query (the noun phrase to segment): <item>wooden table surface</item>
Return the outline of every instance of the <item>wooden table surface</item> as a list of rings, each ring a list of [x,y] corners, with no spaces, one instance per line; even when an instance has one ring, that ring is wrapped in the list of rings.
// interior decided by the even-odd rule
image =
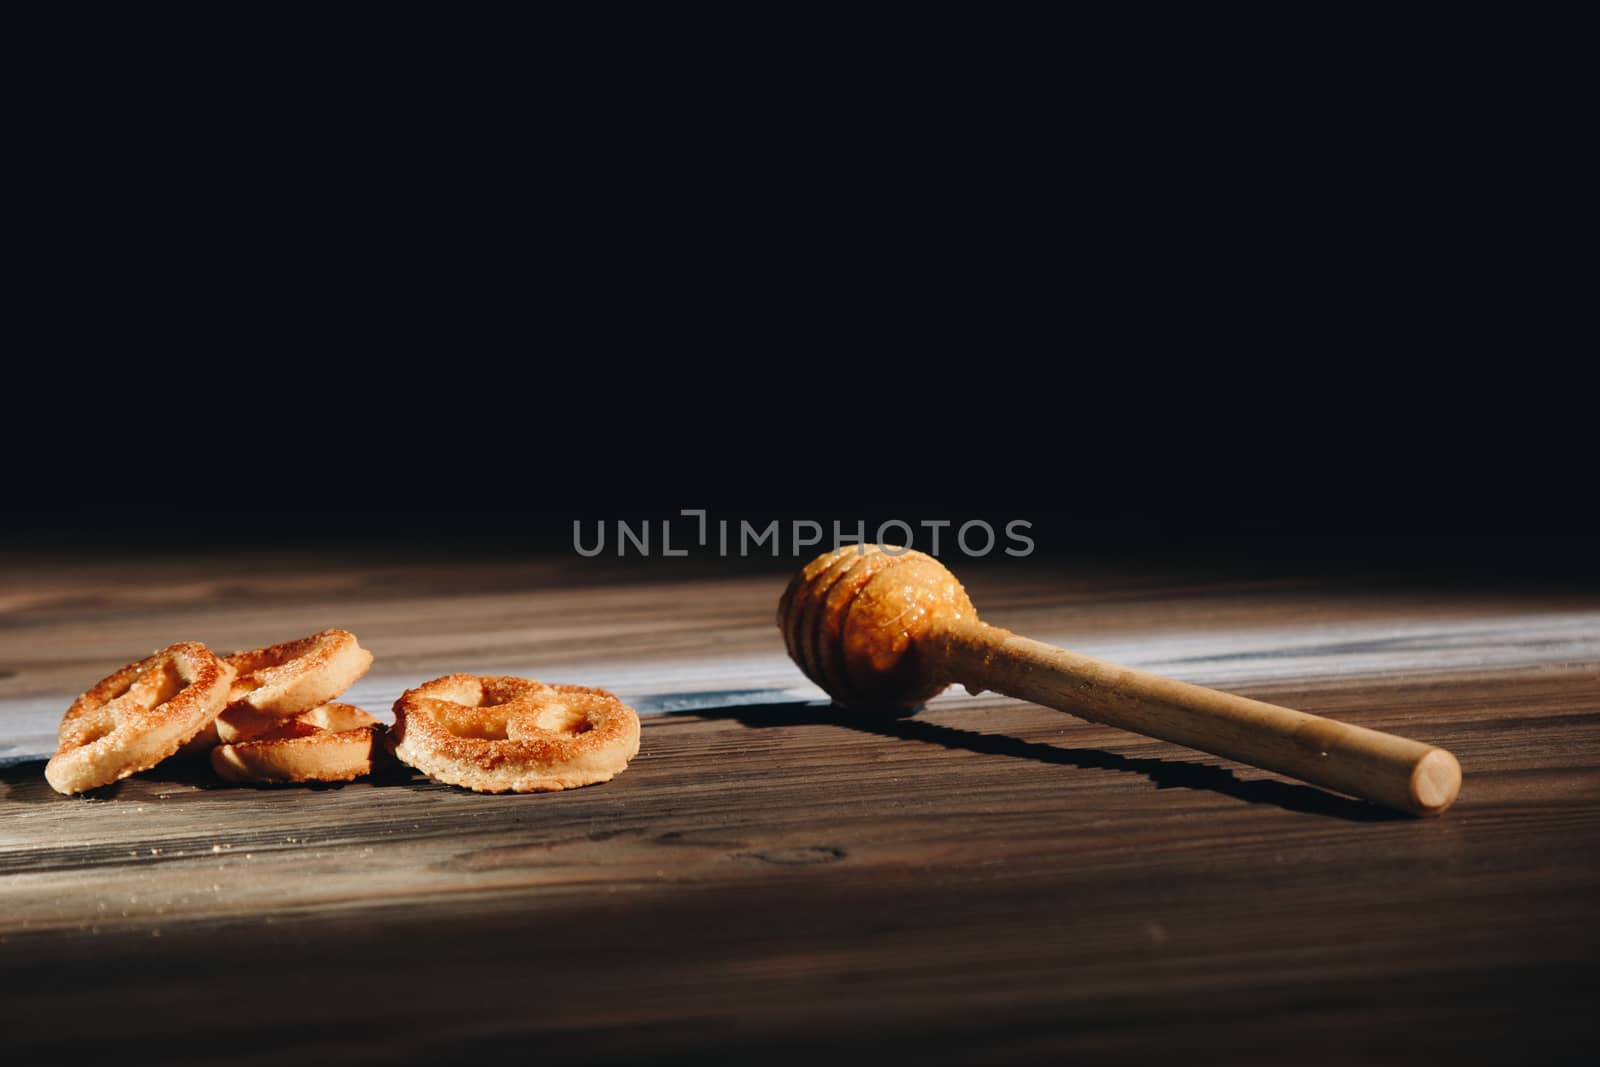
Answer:
[[[1219,567],[1085,567],[1035,561],[956,566],[989,621],[1133,665],[1448,746],[1467,774],[1459,805],[1439,820],[1401,818],[1237,765],[992,695],[946,694],[908,721],[873,721],[832,710],[785,660],[773,617],[783,573],[607,569],[576,560],[474,562],[218,557],[142,561],[9,559],[0,589],[0,1035],[9,1062],[333,1058],[346,1062],[447,1061],[512,1051],[542,1062],[687,1059],[1156,1060],[1295,1063],[1588,1061],[1600,937],[1600,602],[1591,592],[1246,574]],[[123,663],[180,638],[231,651],[329,627],[354,629],[378,659],[351,697],[384,712],[401,689],[449,670],[514,673],[615,688],[645,715],[641,756],[615,782],[556,795],[480,797],[398,769],[343,787],[262,790],[220,787],[203,769],[164,766],[88,797],[62,798],[46,787],[39,758],[71,696]]]

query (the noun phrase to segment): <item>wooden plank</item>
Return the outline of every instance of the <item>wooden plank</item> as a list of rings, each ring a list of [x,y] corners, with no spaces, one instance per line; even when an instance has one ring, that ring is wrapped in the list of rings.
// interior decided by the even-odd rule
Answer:
[[[0,1031],[17,1062],[71,1058],[420,1060],[521,1051],[548,1059],[910,1057],[928,1060],[1193,1057],[1272,1063],[1431,1058],[1586,1060],[1600,941],[1600,658],[1589,652],[1595,603],[1581,595],[1337,589],[1305,577],[1239,582],[1157,575],[978,569],[969,583],[979,604],[1002,625],[1162,659],[1256,697],[1422,737],[1455,750],[1468,773],[1460,804],[1440,821],[1409,820],[1190,752],[1008,700],[950,696],[909,721],[853,719],[810,699],[774,656],[777,575],[683,580],[670,572],[573,587],[543,563],[407,569],[263,560],[248,579],[211,580],[203,560],[139,575],[109,564],[8,574],[0,651],[0,709],[67,696],[140,650],[191,634],[230,648],[339,623],[360,632],[392,685],[452,668],[529,667],[603,685],[617,671],[642,695],[708,706],[647,716],[640,759],[612,784],[545,797],[476,797],[394,768],[372,782],[305,790],[223,789],[195,768],[160,768],[89,799],[54,796],[33,761],[0,768]]]

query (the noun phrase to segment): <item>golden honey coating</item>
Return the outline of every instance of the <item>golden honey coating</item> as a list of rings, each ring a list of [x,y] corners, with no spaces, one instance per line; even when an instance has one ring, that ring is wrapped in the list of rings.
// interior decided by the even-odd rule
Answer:
[[[849,545],[816,557],[795,575],[779,604],[778,621],[790,655],[805,674],[842,705],[861,708],[903,709],[916,706],[945,689],[946,681],[927,676],[917,649],[940,625],[977,616],[960,582],[937,561],[921,552],[884,545]]]

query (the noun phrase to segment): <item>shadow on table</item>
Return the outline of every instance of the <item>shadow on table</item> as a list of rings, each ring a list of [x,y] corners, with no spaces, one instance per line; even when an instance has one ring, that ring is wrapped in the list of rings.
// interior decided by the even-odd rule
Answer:
[[[1182,760],[1128,757],[1098,749],[1068,748],[996,734],[982,733],[911,717],[853,711],[820,702],[748,703],[750,692],[711,693],[672,694],[670,699],[681,706],[658,714],[731,720],[752,728],[832,725],[879,736],[920,742],[987,755],[1009,757],[1077,768],[1139,774],[1149,779],[1157,789],[1177,788],[1209,791],[1251,803],[1276,806],[1291,811],[1361,822],[1378,822],[1410,819],[1407,815],[1309,786],[1271,779],[1244,780],[1226,768]],[[647,696],[637,701],[642,711],[664,697]],[[713,706],[722,695],[741,702],[725,707]],[[703,705],[685,709],[683,703]]]
[[[44,778],[45,760],[23,760],[0,763],[0,799],[10,802],[29,803],[50,802],[52,798],[59,800],[66,799],[52,789]]]
[[[1228,769],[1190,761],[1128,757],[1098,749],[1072,748],[952,727],[917,718],[850,711],[818,701],[762,701],[768,690],[732,690],[648,695],[635,700],[636,708],[647,715],[685,716],[734,721],[751,728],[829,725],[900,740],[916,741],[985,755],[1024,759],[1081,769],[1140,774],[1160,789],[1177,788],[1209,791],[1254,804],[1266,804],[1292,811],[1360,822],[1377,822],[1411,818],[1406,815],[1309,786],[1272,779],[1243,780]],[[45,782],[43,760],[0,765],[0,795],[5,801],[36,804],[69,801]],[[175,784],[203,790],[224,787],[203,759],[171,760],[137,776],[138,781]],[[366,784],[433,791],[453,789],[422,777],[391,760],[380,760]],[[90,799],[115,799],[128,779],[80,795]],[[351,784],[340,782],[257,788],[339,789]]]
[[[378,760],[371,774],[354,781],[248,784],[223,782],[211,769],[205,757],[190,757],[182,759],[169,759],[148,770],[110,784],[69,797],[56,792],[44,778],[45,760],[32,760],[0,764],[0,800],[26,804],[61,803],[117,799],[124,789],[138,785],[177,786],[197,791],[250,789],[265,790],[301,790],[319,792],[339,790],[357,783],[375,785],[411,785],[414,772],[390,759]]]

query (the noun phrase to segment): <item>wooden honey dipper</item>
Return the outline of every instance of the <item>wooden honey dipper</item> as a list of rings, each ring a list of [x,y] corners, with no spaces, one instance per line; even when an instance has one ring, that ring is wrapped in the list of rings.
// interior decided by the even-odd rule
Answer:
[[[1332,790],[1419,815],[1439,815],[1455,801],[1462,776],[1454,755],[1435,746],[1123,667],[1026,638],[980,621],[963,587],[943,565],[923,553],[885,545],[850,546],[818,556],[794,577],[780,602],[778,620],[791,656],[808,677],[845,707],[910,709],[958,682],[974,693],[991,690],[1290,776]]]

